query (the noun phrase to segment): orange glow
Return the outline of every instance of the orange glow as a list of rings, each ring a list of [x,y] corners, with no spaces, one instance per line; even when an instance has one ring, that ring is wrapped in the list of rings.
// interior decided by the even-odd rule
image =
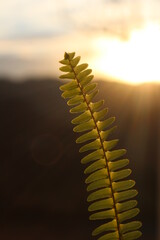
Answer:
[[[98,75],[99,74],[121,80],[121,81],[133,84],[138,84],[146,82],[160,82],[160,66],[159,68],[160,60],[160,25],[151,23],[142,29],[133,30],[130,35],[129,39],[126,42],[116,38],[97,38],[93,43],[95,49],[97,49],[97,56],[92,63]]]

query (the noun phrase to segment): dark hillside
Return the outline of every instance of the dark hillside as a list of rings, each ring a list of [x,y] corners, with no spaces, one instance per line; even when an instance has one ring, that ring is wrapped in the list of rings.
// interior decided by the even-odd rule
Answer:
[[[65,101],[60,97],[59,84],[58,80],[44,80],[36,81],[32,80],[20,83],[17,83],[0,80],[0,133],[1,149],[0,154],[1,158],[0,165],[0,206],[1,210],[0,219],[1,227],[0,238],[4,240],[43,240],[75,240],[86,240],[91,239],[90,234],[92,230],[93,224],[88,221],[88,217],[86,200],[86,191],[84,183],[83,167],[80,163],[81,156],[78,152],[79,147],[75,143],[76,135],[72,131],[72,126],[70,122],[72,117],[67,108]],[[144,232],[143,239],[147,240],[152,239],[156,239],[157,219],[158,162],[160,139],[160,85],[143,85],[135,87],[116,83],[104,82],[99,82],[100,93],[97,98],[101,99],[105,99],[105,103],[109,108],[109,116],[116,116],[116,122],[118,129],[114,135],[120,139],[119,146],[128,149],[127,156],[130,160],[130,166],[133,170],[132,177],[136,179],[136,186],[139,191],[138,199],[141,212],[139,217],[143,222],[143,226]]]

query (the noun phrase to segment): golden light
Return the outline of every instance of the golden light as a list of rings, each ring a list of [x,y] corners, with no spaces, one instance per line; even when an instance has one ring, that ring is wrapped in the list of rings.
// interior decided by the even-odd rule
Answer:
[[[124,82],[135,84],[138,84],[146,82],[160,82],[160,25],[151,23],[144,28],[132,31],[128,40],[127,41],[123,41],[117,38],[97,38],[94,42],[94,48],[97,49],[97,55],[96,59],[92,63],[97,73],[106,76],[123,81]]]

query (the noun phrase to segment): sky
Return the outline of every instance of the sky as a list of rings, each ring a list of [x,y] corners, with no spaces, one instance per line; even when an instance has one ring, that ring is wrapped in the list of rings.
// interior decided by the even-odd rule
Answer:
[[[160,81],[160,74],[157,62],[160,61],[160,51],[158,39],[160,40],[160,0],[63,0],[59,1],[55,0],[0,0],[0,76],[5,75],[18,78],[29,76],[59,76],[59,66],[58,61],[62,59],[65,51],[71,52],[75,51],[77,54],[82,56],[83,62],[88,62],[91,68],[93,68],[97,78],[118,79],[132,82],[149,81],[151,80],[156,81]],[[139,65],[143,65],[140,70]],[[146,61],[147,56],[149,60]],[[153,59],[155,60],[154,66]]]

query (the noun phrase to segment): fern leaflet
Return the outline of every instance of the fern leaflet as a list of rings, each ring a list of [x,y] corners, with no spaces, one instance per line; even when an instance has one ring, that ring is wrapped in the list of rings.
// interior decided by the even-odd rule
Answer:
[[[108,136],[114,131],[116,127],[110,127],[116,119],[113,116],[104,120],[108,110],[107,108],[101,109],[105,101],[92,102],[93,99],[98,92],[96,83],[92,83],[93,75],[91,75],[92,70],[88,68],[88,64],[79,64],[80,58],[79,56],[75,57],[75,53],[64,53],[64,59],[59,62],[64,65],[59,69],[65,73],[59,77],[62,79],[69,79],[70,81],[61,86],[59,90],[63,91],[62,96],[63,98],[68,99],[67,104],[72,107],[69,112],[79,114],[71,121],[75,126],[72,131],[83,133],[75,142],[85,144],[80,148],[80,152],[89,152],[81,161],[82,164],[88,164],[84,172],[87,176],[85,181],[87,185],[87,190],[89,193],[87,200],[90,204],[88,210],[91,214],[89,218],[91,220],[104,220],[104,223],[95,229],[92,233],[93,237],[99,235],[98,240],[131,240],[138,239],[141,235],[141,231],[137,230],[141,227],[141,222],[130,220],[139,213],[139,209],[137,207],[137,201],[132,199],[137,195],[137,191],[133,188],[136,182],[132,180],[123,180],[131,174],[131,169],[122,169],[129,164],[129,160],[122,157],[126,154],[126,149],[113,150],[118,143],[118,139],[108,140]]]

